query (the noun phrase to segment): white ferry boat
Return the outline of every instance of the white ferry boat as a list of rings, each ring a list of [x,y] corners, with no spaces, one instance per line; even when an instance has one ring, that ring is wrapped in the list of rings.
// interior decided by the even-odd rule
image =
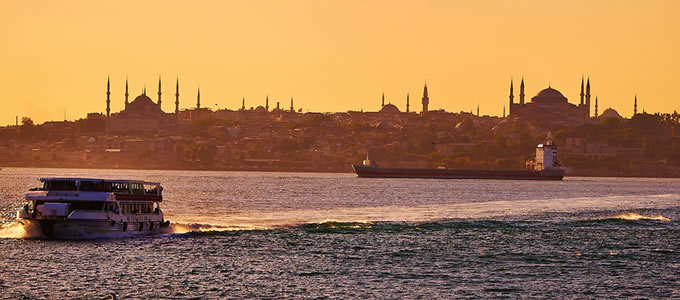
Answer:
[[[160,183],[130,180],[114,180],[87,178],[38,178],[42,183],[41,187],[31,189],[26,195],[27,204],[17,214],[17,220],[27,225],[37,225],[47,238],[84,238],[95,237],[147,235],[161,232],[164,228],[169,226],[169,221],[165,221],[159,205],[162,201],[162,187]]]

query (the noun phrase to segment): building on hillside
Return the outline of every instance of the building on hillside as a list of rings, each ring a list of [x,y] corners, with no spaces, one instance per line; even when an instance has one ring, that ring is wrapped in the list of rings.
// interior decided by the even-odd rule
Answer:
[[[106,130],[110,132],[147,131],[153,131],[158,130],[166,123],[171,121],[172,117],[161,110],[160,106],[149,98],[144,91],[141,95],[137,96],[132,102],[128,103],[123,111],[111,115],[107,118],[106,125]]]
[[[146,89],[131,102],[128,101],[129,93],[127,79],[125,85],[125,101],[124,109],[117,113],[110,114],[110,80],[107,80],[106,119],[106,131],[111,132],[122,132],[120,133],[130,132],[157,131],[163,129],[171,130],[179,124],[189,124],[195,122],[214,118],[214,112],[208,108],[201,107],[200,98],[200,89],[198,90],[196,107],[179,111],[179,80],[177,80],[175,96],[175,109],[174,113],[167,113],[162,110],[162,103],[161,80],[159,77],[158,88],[158,97],[156,103],[147,95]]]
[[[536,120],[546,122],[550,124],[575,125],[581,124],[590,119],[590,83],[589,78],[584,92],[584,82],[582,77],[580,100],[580,104],[573,104],[569,103],[567,98],[559,91],[551,87],[541,90],[536,96],[532,97],[530,102],[525,102],[525,88],[523,78],[520,86],[519,103],[514,103],[513,86],[513,81],[510,85],[509,106],[510,110],[509,117],[526,120]]]

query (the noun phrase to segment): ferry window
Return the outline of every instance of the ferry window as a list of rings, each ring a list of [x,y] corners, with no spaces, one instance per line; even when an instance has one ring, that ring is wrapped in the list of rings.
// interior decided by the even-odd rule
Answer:
[[[71,203],[71,209],[74,210],[102,210],[104,207],[104,203],[98,202],[75,202]]]
[[[45,182],[45,188],[46,190],[57,191],[76,191],[76,186],[75,181],[49,181]]]
[[[111,183],[107,182],[101,182],[85,181],[81,181],[80,190],[82,191],[103,192],[111,192],[112,190]]]
[[[144,186],[142,184],[134,183],[132,185],[131,183],[132,190],[134,194],[144,194]]]
[[[144,186],[145,190],[145,194],[153,195],[157,194],[157,186],[151,185],[146,185],[148,186]]]
[[[113,184],[112,182],[112,188],[113,192],[129,192],[129,184],[127,183],[114,182]]]

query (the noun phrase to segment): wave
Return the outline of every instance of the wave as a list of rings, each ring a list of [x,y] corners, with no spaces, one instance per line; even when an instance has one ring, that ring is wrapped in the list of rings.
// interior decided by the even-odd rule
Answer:
[[[612,217],[613,218],[626,220],[631,221],[646,221],[644,220],[655,221],[667,222],[671,221],[669,218],[665,217],[660,214],[653,216],[648,216],[642,215],[632,212],[623,212],[625,213],[620,213]]]
[[[670,218],[666,217],[661,214],[651,215],[640,214],[635,212],[621,212],[613,215],[609,215],[605,217],[599,217],[576,221],[575,223],[582,225],[589,224],[595,225],[604,224],[609,224],[636,225],[653,226],[657,224],[664,223],[668,223],[672,221]]]
[[[314,233],[352,233],[370,230],[373,228],[373,224],[365,221],[353,222],[342,222],[335,220],[328,219],[322,222],[314,223],[309,223],[296,226],[299,229]]]
[[[233,231],[254,230],[263,229],[255,226],[243,225],[215,225],[211,224],[191,223],[171,223],[169,227],[163,231],[167,234],[183,234],[187,233],[210,232],[224,232]]]
[[[548,219],[545,214],[540,214],[518,218],[495,218],[497,217],[478,219],[458,218],[452,219],[448,218],[425,221],[379,221],[326,219],[318,222],[296,222],[265,227],[257,225],[226,223],[214,218],[207,218],[198,222],[183,222],[171,223],[169,227],[162,229],[159,233],[144,235],[132,235],[120,232],[96,234],[92,233],[84,233],[77,239],[97,239],[142,237],[170,235],[215,235],[239,233],[247,231],[274,231],[281,230],[302,231],[313,234],[351,234],[371,232],[382,232],[389,233],[409,231],[418,232],[430,232],[446,230],[501,230],[505,231],[530,230],[540,227],[557,226],[587,226],[632,225],[655,226],[660,223],[666,223],[672,220],[660,214],[642,214],[634,212],[620,212],[604,217],[585,216],[581,214],[563,213],[551,213]],[[0,225],[0,238],[41,239],[45,237],[37,226],[15,221]]]

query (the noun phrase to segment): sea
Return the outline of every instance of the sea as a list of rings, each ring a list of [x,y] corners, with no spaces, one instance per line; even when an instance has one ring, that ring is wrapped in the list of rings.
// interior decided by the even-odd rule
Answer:
[[[23,299],[140,299],[144,298],[175,299],[301,299],[436,299],[493,298],[606,299],[615,298],[648,299],[680,298],[680,179],[567,177],[560,181],[396,179],[363,179],[351,174],[136,170],[3,168],[0,172],[0,298]],[[15,212],[24,205],[24,192],[38,185],[37,177],[94,177],[156,181],[164,185],[162,211],[172,224],[168,232],[148,237],[85,237],[75,240],[45,240],[41,234],[14,221]]]

